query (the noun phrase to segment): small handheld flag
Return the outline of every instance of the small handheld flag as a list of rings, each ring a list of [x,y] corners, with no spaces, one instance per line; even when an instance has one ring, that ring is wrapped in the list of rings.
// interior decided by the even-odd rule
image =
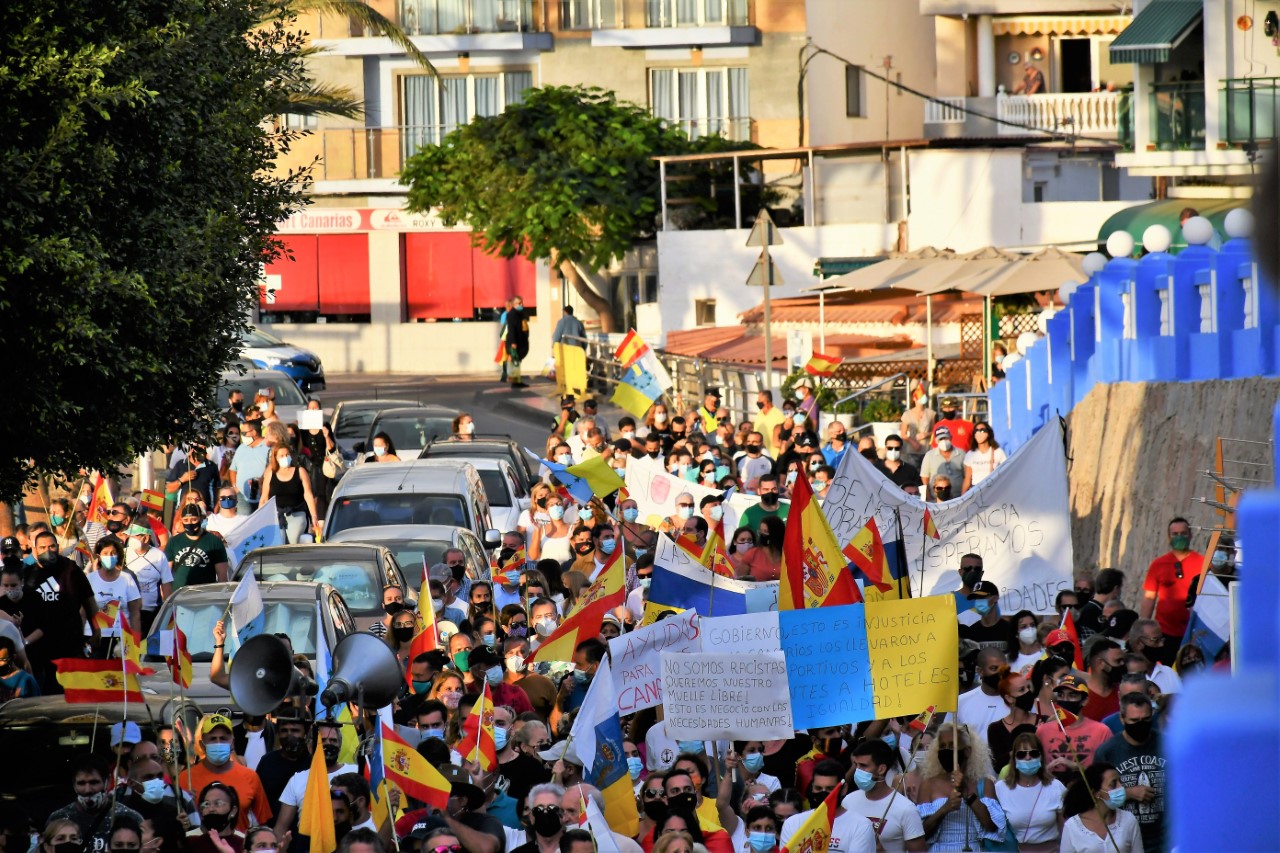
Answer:
[[[805,371],[811,375],[821,377],[827,377],[832,376],[843,361],[842,357],[826,355],[814,352],[812,358],[805,364]]]

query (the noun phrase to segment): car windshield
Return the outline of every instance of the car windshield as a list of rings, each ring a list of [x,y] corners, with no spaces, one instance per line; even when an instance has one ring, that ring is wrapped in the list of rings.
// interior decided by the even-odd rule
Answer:
[[[241,377],[226,377],[219,385],[217,392],[217,405],[219,409],[227,409],[229,393],[233,388],[243,392],[247,405],[251,404],[258,390],[270,388],[275,393],[275,403],[278,408],[289,407],[305,407],[307,401],[291,378],[284,374],[276,374],[261,372],[254,375]]]
[[[315,658],[317,609],[313,599],[282,601],[264,600],[264,624],[262,633],[289,635],[294,654],[303,654],[311,658]],[[176,608],[178,624],[186,637],[187,648],[194,662],[209,662],[212,658],[214,641],[213,626],[224,617],[227,603],[214,600],[202,600],[188,604],[179,603]],[[148,637],[147,658],[162,656],[165,631],[160,629]],[[239,643],[236,631],[228,630],[226,636],[226,653],[233,657]]]
[[[476,442],[452,441],[442,441],[434,444],[430,447],[424,449],[421,458],[435,458],[445,456],[463,456],[471,458],[505,459],[514,465],[520,462],[513,455],[508,446],[499,444]]]
[[[377,554],[366,548],[340,548],[336,546],[325,546],[321,549],[294,550],[265,554],[249,554],[242,565],[251,566],[260,582],[299,581],[329,584],[337,589],[352,612],[361,615],[371,612],[382,613],[381,574],[376,564]]]
[[[380,419],[377,424],[370,428],[369,443],[371,449],[373,436],[380,432],[386,432],[389,436],[401,459],[405,450],[418,451],[433,439],[444,438],[451,434],[452,424],[452,415],[422,415],[415,417],[400,417]]]
[[[479,474],[490,505],[494,507],[511,507],[510,493],[503,470],[479,470]]]
[[[406,568],[406,573],[409,578],[417,577],[416,566],[425,565],[429,567],[443,561],[444,552],[452,546],[450,542],[443,540],[415,539],[417,540],[397,540],[391,541],[379,540],[378,544],[389,549],[394,555],[399,565]]]
[[[252,328],[242,335],[241,340],[245,347],[264,348],[270,347],[287,346],[286,342],[256,328]]]
[[[333,506],[325,529],[330,535],[352,527],[370,527],[401,524],[435,524],[460,527],[468,527],[464,502],[460,496],[422,493],[395,493],[383,495],[362,495],[339,498]]]
[[[377,408],[353,408],[344,406],[340,412],[334,428],[335,438],[362,439],[367,437],[370,425],[378,412]]]

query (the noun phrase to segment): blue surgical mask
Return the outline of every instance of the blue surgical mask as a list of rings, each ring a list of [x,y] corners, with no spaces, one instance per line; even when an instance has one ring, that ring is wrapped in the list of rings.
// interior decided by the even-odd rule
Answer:
[[[643,761],[638,757],[633,756],[627,758],[627,764],[630,777],[633,781],[639,779],[643,769]]]
[[[602,538],[600,542],[600,549],[604,555],[608,555],[612,554],[616,546],[616,538],[610,538],[606,539]]]
[[[865,792],[871,790],[875,784],[875,779],[872,773],[864,769],[859,768],[855,770],[853,780],[857,788]]]
[[[427,728],[421,730],[421,738],[424,740],[432,738],[443,739],[446,731],[442,728]]]
[[[723,508],[719,505],[713,505],[709,511],[709,516],[714,521],[720,521],[723,516]]]
[[[796,481],[797,477],[797,471],[793,470],[787,473],[785,481],[787,485],[792,485]]]
[[[977,599],[974,603],[974,610],[981,615],[986,615],[992,610],[993,602],[989,599]]]
[[[686,520],[692,517],[693,513],[693,506],[681,506],[677,508],[677,515]]]
[[[588,683],[590,679],[590,674],[582,670],[575,669],[572,674],[575,682],[579,685],[584,685]]]
[[[499,684],[503,681],[504,673],[504,666],[492,666],[486,672],[486,680],[490,686],[495,686]]]
[[[705,742],[700,740],[688,741],[678,741],[678,749],[680,754],[703,754],[705,751]]]
[[[763,753],[758,752],[746,755],[743,759],[743,765],[746,770],[753,774],[759,773],[763,769],[765,761],[765,757]]]
[[[493,632],[482,634],[482,640],[484,645],[491,648],[495,645],[496,638]]]
[[[1124,807],[1126,800],[1126,792],[1124,787],[1120,786],[1107,792],[1108,803],[1113,810],[1118,810]]]
[[[119,558],[113,554],[106,555],[103,555],[98,559],[102,567],[107,570],[112,570],[119,564]]]
[[[635,548],[635,556],[637,560],[643,556],[648,553],[648,549],[642,548]]]
[[[622,510],[623,519],[628,522],[634,522],[637,520],[639,513],[638,508],[634,507],[627,507]]]
[[[563,506],[559,505],[556,505],[549,508],[548,513],[552,520],[558,520],[556,521],[563,519],[565,514],[565,510]]]
[[[757,831],[752,831],[748,837],[748,843],[754,853],[766,853],[774,848],[777,842],[777,838],[773,833]]]
[[[561,465],[568,466],[572,464],[572,454],[561,454],[557,457],[556,461]]]
[[[505,728],[494,726],[494,736],[495,746],[498,751],[504,749],[508,739],[508,732]]]
[[[216,765],[221,765],[225,764],[230,760],[232,752],[232,744],[218,743],[216,744],[208,744],[205,748],[206,756],[210,762]]]
[[[163,800],[168,790],[163,778],[156,778],[143,782],[143,789],[141,796],[146,802],[154,804],[159,803]]]
[[[896,748],[898,740],[897,734],[891,731],[881,737],[882,741],[892,748]]]
[[[1042,760],[1038,758],[1032,759],[1020,759],[1015,762],[1017,771],[1026,775],[1036,775],[1040,772],[1042,765]]]

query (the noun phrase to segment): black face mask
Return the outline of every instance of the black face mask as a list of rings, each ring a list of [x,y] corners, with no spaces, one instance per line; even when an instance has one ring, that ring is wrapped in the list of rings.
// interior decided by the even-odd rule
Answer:
[[[1067,643],[1052,647],[1050,650],[1051,654],[1059,658],[1068,662],[1074,661],[1075,653],[1073,644]]]
[[[464,578],[466,569],[465,564],[460,564],[458,565],[451,565],[449,566],[452,576],[455,581],[460,581]]]
[[[746,444],[745,447],[747,453],[751,455],[755,455],[760,453],[762,448],[761,445],[755,444]]]
[[[962,581],[967,588],[972,589],[982,580],[983,572],[980,570],[971,570],[967,571],[962,571]]]
[[[397,626],[392,628],[392,633],[393,637],[397,642],[402,643],[408,642],[412,640],[416,631],[413,626]]]
[[[337,744],[325,744],[322,748],[323,754],[327,763],[332,764],[338,761],[340,753],[340,746]]]
[[[646,451],[647,456],[652,459],[656,459],[660,456],[660,451],[656,450],[651,451]]]
[[[106,527],[111,534],[119,533],[124,527],[124,523],[118,520],[112,519],[107,522]]]
[[[211,813],[200,815],[201,825],[210,830],[214,830],[220,833],[226,829],[230,823],[230,815],[226,814]]]
[[[1015,698],[1014,703],[1015,707],[1025,712],[1030,712],[1035,705],[1038,696],[1033,692],[1030,691]]]
[[[539,836],[546,838],[550,838],[555,836],[563,830],[563,824],[560,816],[554,812],[534,811],[532,815],[532,825],[535,833]]]
[[[1078,591],[1076,593],[1079,605],[1082,606],[1094,599],[1094,592]]]
[[[879,460],[876,450],[873,448],[867,448],[860,451],[860,454],[870,461],[874,462],[878,462]]]
[[[939,748],[938,755],[939,764],[945,772],[950,773],[955,769],[955,765],[956,755],[954,750],[949,748]],[[959,754],[959,759],[962,765],[967,765],[969,754],[962,750]]]
[[[589,553],[594,549],[590,542],[583,542],[574,546],[574,551],[580,555],[585,555]]]
[[[351,831],[352,825],[349,821],[339,823],[335,822],[335,838],[339,841]]]
[[[492,609],[492,601],[485,601],[483,602],[473,602],[472,607],[475,611],[483,613],[488,612]]]
[[[935,490],[935,495],[939,501],[945,501],[950,499],[952,495],[951,487],[940,487]]]
[[[186,533],[191,536],[199,536],[201,531],[201,525],[199,521],[194,522],[184,522],[183,527]]]
[[[74,842],[63,842],[52,846],[54,853],[82,853],[84,848],[82,844]]]
[[[1146,741],[1152,735],[1152,720],[1148,719],[1142,721],[1132,722],[1127,722],[1123,724],[1124,732],[1132,739],[1141,743]]]
[[[1126,671],[1123,665],[1110,667],[1105,674],[1105,678],[1107,683],[1112,686],[1116,686],[1122,681]]]
[[[668,797],[668,809],[675,811],[679,811],[687,813],[692,812],[696,808],[697,797],[695,793],[684,793]]]
[[[816,792],[811,788],[806,793],[806,799],[811,808],[815,809],[822,805],[823,802],[829,794],[829,792]]]
[[[1084,698],[1079,699],[1067,700],[1055,699],[1054,702],[1057,706],[1074,715],[1078,716],[1084,704]]]
[[[667,804],[660,799],[644,799],[642,808],[647,817],[656,822],[660,821],[667,814]]]
[[[300,736],[290,736],[280,738],[280,749],[284,752],[296,755],[302,751],[305,743],[304,737]]]
[[[386,614],[394,616],[395,614],[404,610],[406,606],[401,602],[393,602],[395,601],[383,605],[383,609]]]
[[[764,493],[760,494],[760,500],[763,505],[772,506],[779,504],[779,494],[775,492],[771,492],[769,493]]]
[[[986,687],[993,690],[998,689],[1000,678],[999,673],[994,673],[981,676],[981,683]]]
[[[957,415],[957,410],[951,409],[953,410],[943,410],[941,413],[944,420],[949,420],[954,419]]]
[[[1163,647],[1145,646],[1142,650],[1142,654],[1147,660],[1153,664],[1162,663]]]

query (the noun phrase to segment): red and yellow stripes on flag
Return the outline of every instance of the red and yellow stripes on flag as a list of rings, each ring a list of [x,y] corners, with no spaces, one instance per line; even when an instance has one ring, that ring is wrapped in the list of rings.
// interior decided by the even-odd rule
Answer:
[[[843,361],[842,357],[827,355],[815,352],[805,366],[805,371],[811,375],[821,377],[828,377],[832,375]]]
[[[142,651],[140,631],[134,630],[128,621],[125,608],[119,608],[118,613],[118,621],[120,628],[121,652],[127,669],[134,674],[151,675],[156,671],[152,668],[143,666],[141,661],[142,657]]]
[[[489,772],[497,767],[497,752],[494,728],[494,708],[489,686],[486,681],[480,698],[474,704],[471,712],[463,723],[463,736],[455,749],[465,760],[477,762],[482,770]]]
[[[782,849],[782,853],[828,853],[836,814],[843,791],[843,785],[837,785],[828,795],[820,806],[815,809]]]
[[[925,732],[931,724],[935,713],[936,706],[931,705],[913,719],[908,725],[909,730],[921,733]]]
[[[170,653],[167,657],[167,663],[171,672],[172,681],[185,689],[190,687],[192,682],[192,660],[188,648],[185,634],[176,623],[176,612],[171,618],[170,624],[173,640],[173,646]]]
[[[129,667],[118,659],[95,660],[74,658],[64,658],[53,661],[57,668],[56,679],[63,688],[65,701],[74,704],[110,703],[123,701],[140,703],[145,701],[135,672],[125,672]]]
[[[799,477],[794,485],[791,508],[786,523],[778,606],[780,610],[787,610],[860,603],[863,598],[847,568],[848,564],[806,477]]]
[[[842,552],[862,573],[866,580],[882,593],[893,589],[892,575],[881,536],[873,516],[858,532]]]
[[[91,501],[86,514],[86,522],[95,522],[105,526],[108,520],[108,514],[114,502],[107,481],[99,474],[96,478]]]
[[[139,500],[141,505],[147,509],[158,512],[162,512],[164,508],[164,495],[157,490],[143,489]]]
[[[119,600],[112,599],[104,604],[93,617],[94,624],[101,630],[108,630],[114,628],[117,621],[120,608],[120,604]]]
[[[1074,620],[1070,608],[1064,609],[1063,618],[1060,627],[1071,639],[1074,649],[1074,666],[1078,671],[1083,671],[1084,667],[1081,644],[1078,631],[1075,625]]]
[[[577,604],[566,616],[563,622],[526,659],[526,663],[545,661],[571,661],[577,644],[589,638],[598,638],[604,617],[611,609],[624,605],[626,596],[624,563],[623,559],[611,559],[596,579],[580,596]],[[621,554],[622,549],[616,549],[615,555]]]
[[[383,768],[386,780],[400,789],[404,795],[425,803],[431,809],[446,810],[451,791],[451,785],[430,762],[409,745],[390,727],[382,723]]]
[[[630,329],[615,351],[615,357],[621,364],[623,370],[630,369],[649,349],[648,345],[641,339],[634,329]]]
[[[411,667],[413,660],[422,654],[436,650],[439,646],[439,638],[435,614],[430,595],[428,569],[424,555],[422,580],[417,602],[419,630],[412,640],[408,656],[408,665],[405,671],[405,677],[410,693],[415,693],[411,675]]]
[[[925,508],[923,515],[923,533],[928,537],[936,540],[940,539],[940,534],[928,508]]]
[[[500,567],[500,571],[504,574],[513,573],[518,577],[519,572],[522,570],[527,562],[527,554],[526,549],[522,546],[511,555]]]

